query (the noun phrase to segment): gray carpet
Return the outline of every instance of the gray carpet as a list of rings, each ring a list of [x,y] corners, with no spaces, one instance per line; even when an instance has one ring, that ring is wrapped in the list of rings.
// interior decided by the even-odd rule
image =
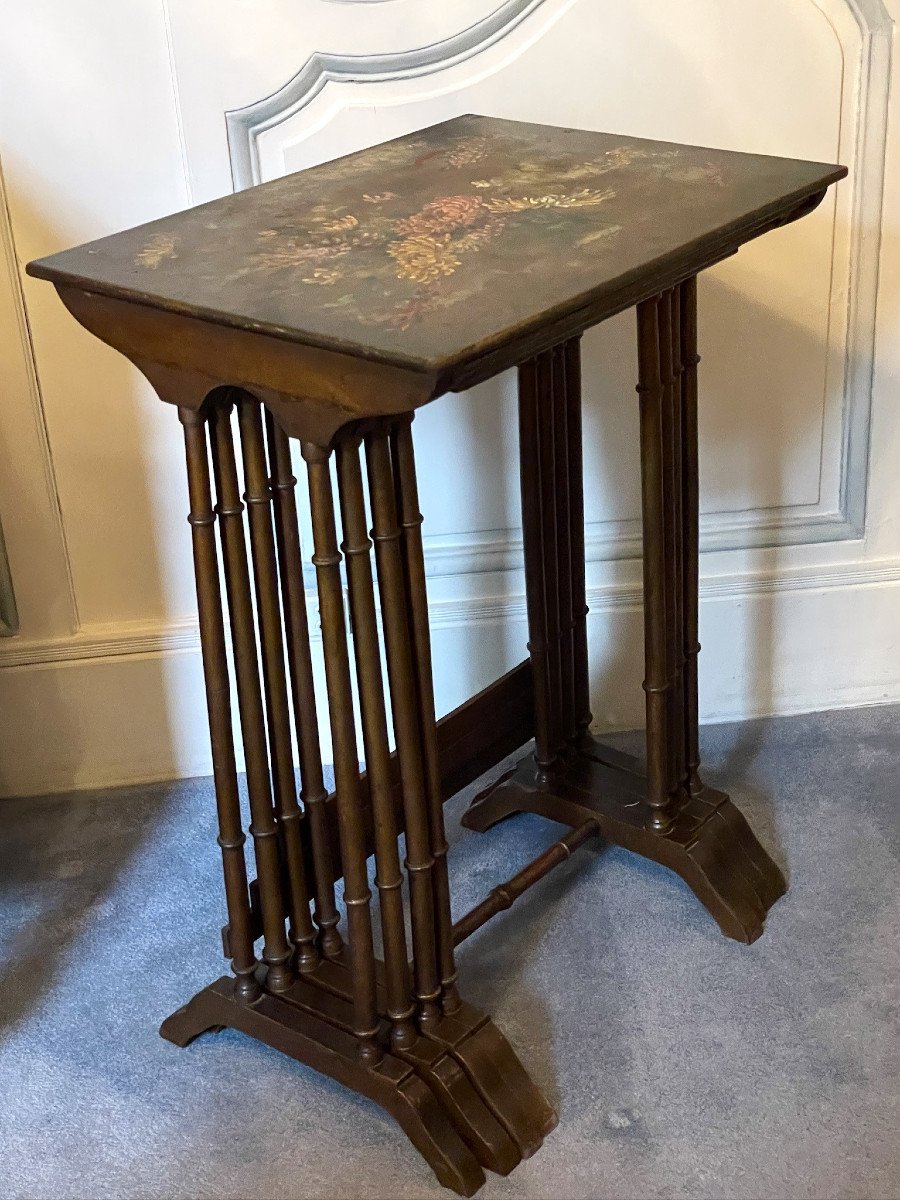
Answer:
[[[750,948],[725,940],[680,879],[619,849],[587,848],[466,945],[459,956],[464,993],[491,1012],[560,1111],[560,1125],[539,1153],[505,1180],[490,1176],[484,1197],[896,1198],[900,1192],[898,899],[900,708],[880,708],[710,728],[702,737],[710,782],[727,783],[764,843],[790,874],[791,890],[771,913],[764,937]],[[222,915],[209,781],[0,803],[0,927],[4,948],[0,1003],[0,1191],[5,1198],[422,1197],[445,1195],[388,1116],[337,1085],[228,1030],[178,1051],[156,1034],[160,1020],[224,969],[215,941]],[[461,797],[447,808],[456,903],[460,912],[550,841],[558,827],[520,817],[483,837],[458,830]]]

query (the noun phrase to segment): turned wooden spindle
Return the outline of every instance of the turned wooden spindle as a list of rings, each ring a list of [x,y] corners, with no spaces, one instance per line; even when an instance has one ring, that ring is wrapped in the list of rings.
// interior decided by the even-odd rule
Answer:
[[[458,945],[496,916],[512,907],[516,900],[537,884],[553,870],[567,861],[575,850],[600,833],[599,822],[595,819],[588,819],[556,842],[514,876],[492,889],[486,898],[477,905],[453,926],[454,943]]]
[[[577,734],[574,688],[574,636],[576,620],[573,605],[573,566],[571,538],[572,522],[569,461],[570,452],[568,423],[569,409],[567,395],[570,382],[567,369],[566,347],[564,343],[553,349],[552,356],[552,373],[553,385],[551,410],[554,426],[553,438],[556,522],[557,586],[559,613],[560,725],[565,742],[573,741]]]
[[[338,819],[353,996],[353,1028],[361,1061],[372,1066],[382,1059],[376,1039],[378,1031],[375,961],[370,907],[371,895],[368,883],[366,835],[362,811],[362,799],[343,594],[328,451],[311,443],[302,443],[302,454],[307,464],[314,547],[313,561],[317,577],[335,777]]]
[[[674,624],[674,679],[673,702],[676,731],[674,747],[674,759],[678,799],[686,793],[687,780],[686,713],[684,686],[684,671],[686,659],[684,612],[684,523],[683,504],[684,482],[683,456],[684,450],[684,366],[681,342],[681,289],[676,287],[670,293],[670,341],[672,349],[673,398],[672,444],[673,478],[674,567],[672,580]]]
[[[397,824],[393,799],[393,784],[372,568],[359,454],[362,438],[355,434],[341,439],[336,450],[343,540],[341,548],[345,559],[359,692],[366,767],[372,806],[375,841],[376,881],[380,904],[388,1016],[391,1022],[391,1044],[397,1051],[410,1047],[417,1037],[408,961]]]
[[[202,655],[213,757],[214,780],[227,912],[229,924],[229,943],[237,997],[246,1002],[255,1001],[261,992],[255,976],[257,963],[254,952],[251,911],[244,853],[245,837],[242,824],[233,741],[229,677],[214,526],[216,520],[211,494],[206,427],[202,413],[186,408],[179,408],[179,416],[183,426],[189,487],[191,526]]]
[[[274,504],[275,530],[284,617],[284,626],[301,780],[301,798],[305,810],[313,869],[315,898],[314,919],[319,931],[318,947],[327,958],[338,958],[344,945],[338,927],[340,918],[335,902],[333,861],[326,814],[327,791],[324,783],[310,642],[296,496],[296,478],[293,473],[289,440],[270,412],[266,414],[266,427]]]
[[[666,695],[667,725],[667,781],[670,816],[679,796],[680,782],[677,767],[677,748],[683,734],[678,723],[677,691],[680,632],[677,622],[676,546],[680,536],[680,530],[676,522],[675,500],[676,488],[676,466],[674,457],[675,425],[675,384],[672,331],[672,292],[664,291],[658,299],[658,334],[661,378],[663,386],[662,419],[662,466],[665,558],[664,599],[666,627],[665,655],[667,688]]]
[[[419,714],[419,731],[424,761],[429,820],[437,944],[443,1010],[449,1014],[457,1010],[460,1003],[458,991],[452,929],[451,900],[440,764],[437,741],[431,644],[422,531],[423,517],[420,511],[410,414],[395,423],[390,436],[402,537],[408,611],[414,652],[414,665]]]
[[[506,1174],[521,1160],[515,1146],[445,1045],[420,1035],[413,1018],[415,1013],[408,962],[392,766],[389,748],[384,687],[370,552],[372,543],[366,533],[366,513],[359,453],[361,437],[355,432],[340,438],[336,451],[343,534],[342,548],[346,563],[368,783],[371,799],[375,841],[376,883],[379,892],[384,950],[384,978],[392,1051],[418,1068],[483,1166]]]
[[[682,508],[684,551],[684,598],[683,602],[685,655],[683,687],[684,693],[686,736],[686,770],[690,794],[697,794],[704,788],[698,774],[700,765],[698,684],[699,626],[699,526],[700,522],[698,444],[698,367],[700,360],[697,351],[697,279],[693,276],[681,285],[680,309],[681,319],[680,337],[682,362],[684,370],[682,395],[683,415],[683,475]]]
[[[653,299],[639,305],[637,310],[638,332],[641,467],[642,471],[643,555],[645,650],[646,735],[647,743],[648,803],[652,811],[649,823],[652,829],[662,833],[671,823],[669,804],[669,692],[665,579],[666,575],[665,490],[663,454],[663,424],[664,388],[660,370],[660,305]]]
[[[398,519],[388,433],[380,426],[366,434],[365,440],[374,541],[394,729],[399,764],[406,831],[406,867],[409,884],[415,988],[420,1026],[426,1031],[441,1016],[438,1003],[441,993],[438,961],[432,855],[426,785],[416,697],[417,684],[406,604],[406,587],[400,543],[402,533]]]
[[[319,962],[315,929],[312,923],[301,833],[301,817],[294,771],[275,545],[272,522],[272,500],[265,450],[260,402],[244,393],[237,403],[243,457],[245,490],[256,592],[256,601],[273,784],[279,823],[287,884],[290,939],[295,949],[297,967],[302,972],[314,971]]]
[[[224,574],[228,603],[251,821],[250,830],[254,845],[263,934],[263,960],[268,966],[266,985],[272,991],[284,991],[294,980],[289,965],[291,951],[285,932],[285,901],[282,883],[278,825],[273,807],[264,714],[260,682],[243,515],[236,464],[231,421],[231,400],[218,405],[211,416],[213,469],[215,477]]]
[[[554,756],[558,755],[564,744],[563,711],[563,676],[561,660],[561,609],[558,552],[558,524],[557,513],[559,502],[557,493],[556,460],[557,421],[555,387],[555,366],[553,352],[547,352],[538,357],[538,389],[539,475],[537,485],[540,493],[543,582],[545,598],[545,635],[548,648],[551,695],[550,725]]]
[[[535,713],[535,759],[539,770],[545,771],[551,767],[556,757],[553,735],[552,711],[554,702],[550,649],[547,637],[546,597],[544,585],[543,552],[541,533],[541,493],[538,481],[540,455],[538,359],[530,359],[519,367],[518,379],[521,499],[529,640],[528,646],[532,667]]]
[[[577,741],[585,737],[592,723],[590,704],[587,623],[585,540],[583,476],[581,353],[581,338],[572,338],[565,345],[566,396],[568,453],[567,471],[570,526],[569,536],[571,563],[571,604],[574,623],[573,636],[573,698]]]

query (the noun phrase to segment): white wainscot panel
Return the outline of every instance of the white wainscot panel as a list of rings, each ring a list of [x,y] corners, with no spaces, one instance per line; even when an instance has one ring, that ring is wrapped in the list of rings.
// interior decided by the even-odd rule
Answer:
[[[235,186],[275,177],[467,111],[760,152],[850,163],[853,173],[812,217],[761,239],[705,275],[701,283],[703,508],[705,546],[723,548],[859,537],[864,520],[874,312],[890,26],[879,2],[848,0],[760,0],[750,7],[740,0],[636,0],[625,8],[574,0],[510,0],[452,39],[395,55],[317,54],[299,66],[295,77],[263,101],[227,114]],[[436,574],[497,569],[518,562],[513,381],[507,376],[463,398],[447,398],[419,417],[417,434],[428,518],[430,570]],[[639,507],[633,318],[626,314],[585,336],[588,553],[593,560],[637,553]]]

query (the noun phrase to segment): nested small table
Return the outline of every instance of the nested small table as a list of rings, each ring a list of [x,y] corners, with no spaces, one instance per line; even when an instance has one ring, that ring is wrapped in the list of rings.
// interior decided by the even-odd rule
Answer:
[[[677,870],[730,937],[752,942],[786,883],[728,797],[704,785],[698,772],[698,529],[696,276],[748,240],[813,210],[844,168],[468,116],[29,265],[30,274],[53,281],[66,306],[85,327],[129,357],[180,415],[186,446],[194,556],[228,921],[222,936],[233,969],[165,1021],[161,1033],[179,1046],[220,1025],[240,1029],[370,1097],[391,1112],[446,1186],[471,1196],[490,1169],[504,1174],[538,1148],[557,1118],[491,1019],[460,998],[453,948],[590,838],[601,836]],[[441,721],[435,719],[424,558],[411,429],[412,411],[447,392],[464,390],[512,366],[519,367],[521,472],[530,659]],[[644,547],[647,769],[592,738],[588,686],[579,339],[584,330],[634,305],[637,309]],[[471,805],[464,822],[479,831],[516,812],[530,811],[567,824],[571,832],[456,924],[452,923],[443,801],[534,737],[534,752]],[[299,439],[308,481],[336,786],[327,795],[320,749],[290,439]],[[231,669],[237,690],[256,878],[248,882],[230,700]],[[374,851],[384,960],[375,959],[366,860]],[[366,772],[360,773],[351,672],[356,676]],[[298,799],[291,745],[296,738],[302,782]],[[333,493],[331,462],[336,460],[341,542]],[[343,877],[344,936],[334,886]],[[229,618],[227,629],[220,590],[220,554]],[[345,624],[345,577],[353,637]],[[388,702],[397,746],[389,748]]]

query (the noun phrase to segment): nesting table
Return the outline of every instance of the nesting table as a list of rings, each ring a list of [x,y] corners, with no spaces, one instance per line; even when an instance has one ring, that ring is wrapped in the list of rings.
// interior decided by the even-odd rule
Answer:
[[[728,936],[750,943],[786,884],[731,799],[702,782],[698,741],[697,275],[751,239],[813,211],[845,168],[479,117],[467,116],[34,263],[28,272],[52,281],[75,319],[133,361],[180,418],[185,440],[195,570],[227,915],[222,941],[232,969],[163,1022],[161,1033],[181,1047],[205,1031],[231,1025],[368,1096],[392,1114],[447,1188],[472,1196],[488,1169],[505,1175],[539,1146],[558,1118],[491,1019],[462,998],[454,948],[590,839],[601,837],[665,864],[683,877]],[[414,411],[447,392],[462,391],[513,366],[519,372],[519,429],[529,656],[522,664],[440,721],[435,718],[425,565],[411,423]],[[590,733],[579,341],[583,331],[632,306],[637,310],[645,613],[646,766],[603,745]],[[463,822],[478,831],[526,810],[565,824],[570,832],[454,923],[443,806],[449,797],[533,739],[521,762],[473,802]],[[291,439],[299,442],[310,505],[326,687],[315,684]],[[330,722],[335,791],[326,791],[318,716],[324,705]],[[376,958],[367,860],[374,852],[383,959]],[[232,683],[246,767],[246,813],[235,756]],[[249,878],[246,831],[252,840],[254,878]]]

